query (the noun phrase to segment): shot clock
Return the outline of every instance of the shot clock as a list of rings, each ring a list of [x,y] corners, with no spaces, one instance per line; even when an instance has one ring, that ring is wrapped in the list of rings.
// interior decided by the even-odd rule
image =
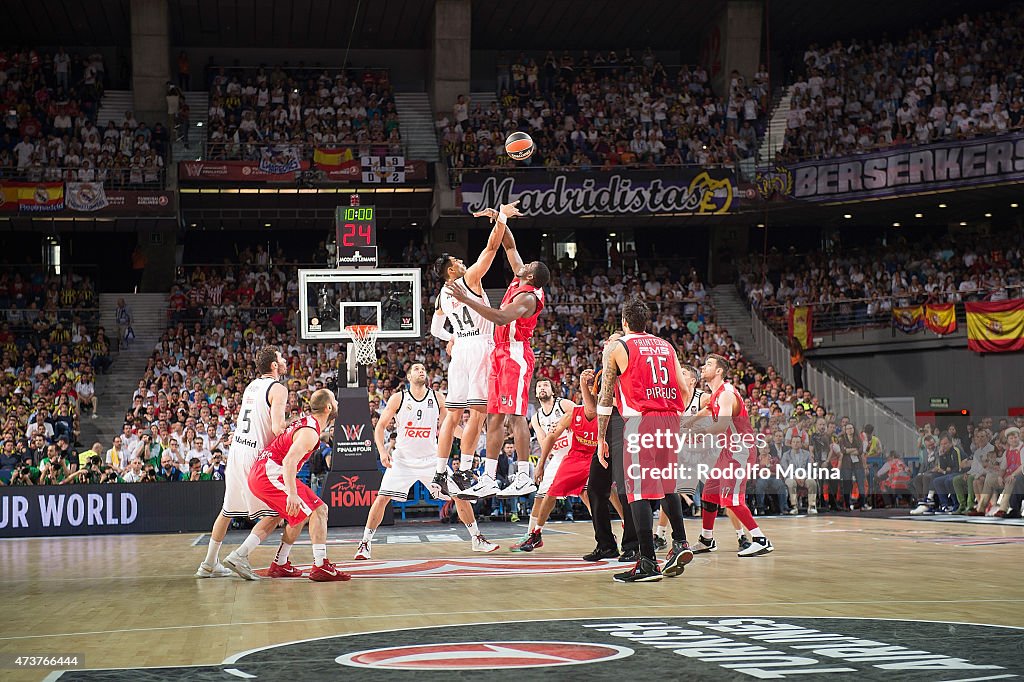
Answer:
[[[378,262],[377,245],[377,232],[375,206],[358,206],[336,207],[336,254],[338,267],[376,267]]]

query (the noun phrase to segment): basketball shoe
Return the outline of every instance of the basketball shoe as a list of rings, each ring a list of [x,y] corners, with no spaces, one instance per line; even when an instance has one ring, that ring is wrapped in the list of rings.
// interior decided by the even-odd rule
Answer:
[[[716,552],[718,548],[714,538],[706,538],[701,535],[696,543],[692,547],[692,551],[696,554],[712,552]]]
[[[692,561],[694,553],[686,542],[674,542],[671,549],[666,559],[662,572],[665,577],[675,577],[683,573],[686,565]]]
[[[371,554],[370,543],[365,541],[360,543],[355,554],[354,559],[357,560],[367,560],[371,559]]]
[[[339,570],[336,566],[329,561],[325,559],[321,566],[313,566],[308,579],[318,582],[347,581],[350,580],[352,576]]]
[[[434,499],[443,500],[447,501],[451,499],[451,494],[448,487],[448,473],[436,473],[429,486],[429,492]]]
[[[489,553],[496,551],[501,547],[498,545],[490,542],[482,535],[476,535],[472,540],[472,548],[474,552]]]
[[[618,557],[619,553],[617,548],[604,548],[596,547],[593,551],[581,557],[584,561],[593,562],[600,561],[604,559],[613,559]]]
[[[302,570],[292,565],[289,560],[284,564],[279,564],[273,561],[267,571],[267,576],[273,578],[292,578],[301,577],[303,574]]]
[[[217,564],[211,567],[204,562],[200,564],[200,565],[195,574],[195,577],[200,578],[215,578],[228,577],[232,575],[232,571],[228,569],[222,564],[218,562]]]
[[[472,475],[471,470],[461,470],[452,473],[449,477],[448,490],[450,495],[453,491],[457,495],[459,491],[464,491],[473,486]]]
[[[533,532],[528,534],[524,539],[510,548],[511,551],[530,552],[538,548],[543,547],[542,532],[539,530],[534,530]]]
[[[536,492],[538,487],[526,472],[519,472],[507,488],[500,490],[497,494],[498,497],[504,498],[524,496]]]
[[[760,556],[774,551],[774,547],[765,536],[752,538],[750,545],[736,553],[740,557],[749,557]]]
[[[459,499],[471,500],[482,499],[496,495],[501,491],[494,479],[486,474],[480,476],[476,484],[456,494]]]
[[[236,551],[232,551],[225,559],[223,563],[227,567],[232,571],[241,577],[246,580],[255,581],[261,579],[253,570],[249,562],[248,557],[243,557],[237,554]]]
[[[654,582],[662,580],[663,575],[656,561],[645,557],[641,557],[630,571],[613,575],[613,581],[622,583],[643,582]]]

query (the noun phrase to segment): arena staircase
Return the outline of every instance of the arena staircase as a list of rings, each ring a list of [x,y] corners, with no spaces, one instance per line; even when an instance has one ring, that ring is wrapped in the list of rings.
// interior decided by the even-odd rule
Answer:
[[[185,98],[189,105],[190,111],[189,148],[185,147],[183,141],[176,139],[173,146],[173,161],[187,161],[198,160],[206,157],[205,150],[205,145],[208,133],[209,97],[208,91],[188,91],[183,93]]]
[[[113,436],[121,431],[124,415],[131,405],[132,395],[144,373],[152,351],[167,329],[167,296],[163,294],[125,294],[111,293],[100,295],[101,324],[112,341],[117,334],[115,315],[118,298],[124,297],[133,317],[132,325],[136,338],[130,341],[128,347],[117,352],[112,347],[111,354],[113,361],[109,374],[96,377],[96,389],[99,417],[94,420],[87,417],[81,421],[81,441],[86,448],[98,439],[106,447],[110,447]]]
[[[713,307],[717,323],[727,331],[740,346],[743,356],[758,365],[764,367],[770,364],[769,360],[757,345],[753,334],[751,320],[751,312],[747,307],[733,284],[723,284],[715,287],[711,290]]]
[[[436,163],[440,158],[433,113],[429,98],[426,92],[395,92],[395,103],[399,119],[400,131],[407,158]]]
[[[103,131],[111,120],[120,129],[126,111],[134,111],[133,94],[131,90],[105,90],[97,114],[97,127]]]
[[[758,154],[759,164],[766,165],[773,162],[776,154],[783,144],[787,123],[787,117],[791,109],[791,102],[795,86],[789,84],[771,113],[767,129],[759,147]]]
[[[485,92],[470,92],[470,110],[474,109],[477,105],[481,105],[483,109],[487,109],[488,105],[497,101],[496,93],[492,91]]]

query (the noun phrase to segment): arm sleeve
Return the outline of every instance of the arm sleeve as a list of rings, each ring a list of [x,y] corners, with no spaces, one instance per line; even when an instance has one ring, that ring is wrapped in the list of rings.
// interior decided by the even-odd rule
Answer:
[[[430,333],[437,338],[445,342],[453,338],[453,334],[445,329],[445,317],[440,315],[435,314],[432,315]]]

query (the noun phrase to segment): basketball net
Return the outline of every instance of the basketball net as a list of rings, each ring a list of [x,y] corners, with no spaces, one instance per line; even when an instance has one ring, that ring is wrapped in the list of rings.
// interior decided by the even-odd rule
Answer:
[[[375,351],[375,342],[377,337],[378,329],[377,325],[350,325],[345,328],[347,332],[351,335],[354,348],[355,363],[363,365],[372,365],[376,363],[377,359]]]

